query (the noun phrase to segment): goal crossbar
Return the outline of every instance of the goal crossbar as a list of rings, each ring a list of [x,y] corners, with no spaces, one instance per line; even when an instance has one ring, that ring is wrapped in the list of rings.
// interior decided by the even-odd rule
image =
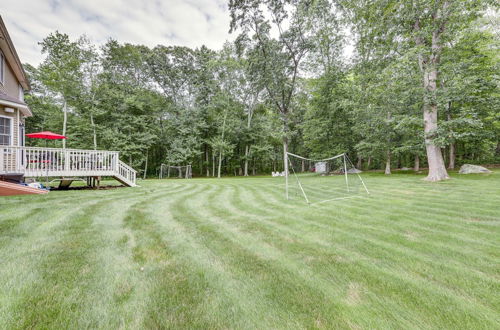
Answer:
[[[293,156],[300,159],[305,160],[306,160],[314,162],[319,162],[333,160],[341,157],[345,155],[345,153],[340,154],[329,158],[321,159],[312,159],[304,157],[288,152],[287,151],[287,155]]]

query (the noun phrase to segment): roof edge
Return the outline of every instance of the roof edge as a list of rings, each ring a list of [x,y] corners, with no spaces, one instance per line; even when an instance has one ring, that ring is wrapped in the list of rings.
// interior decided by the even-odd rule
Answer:
[[[30,90],[29,82],[25,71],[16,50],[5,25],[1,15],[0,16],[0,31],[5,38],[6,43],[17,67],[20,70],[14,70],[16,77],[19,81],[25,90]]]
[[[27,104],[14,102],[0,99],[0,105],[11,107],[18,109],[25,117],[31,117],[33,114]]]

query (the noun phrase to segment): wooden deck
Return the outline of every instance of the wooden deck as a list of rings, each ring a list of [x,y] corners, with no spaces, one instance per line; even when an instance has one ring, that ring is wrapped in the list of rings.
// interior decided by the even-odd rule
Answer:
[[[136,186],[136,171],[126,164],[119,160],[119,152],[113,151],[71,149],[26,147],[0,146],[0,175],[13,174],[22,174],[26,177],[96,177],[107,176],[112,177],[124,184],[128,186]]]

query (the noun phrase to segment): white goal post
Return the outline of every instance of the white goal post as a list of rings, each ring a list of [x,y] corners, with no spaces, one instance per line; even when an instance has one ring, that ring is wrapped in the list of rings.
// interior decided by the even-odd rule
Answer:
[[[343,199],[358,196],[360,192],[370,193],[360,174],[362,172],[355,167],[345,152],[328,158],[320,159],[313,159],[287,152],[286,157],[285,178],[285,191],[286,199],[288,200],[299,195],[309,204],[313,204],[338,199]]]
[[[188,179],[192,178],[192,169],[191,165],[185,165],[181,166],[177,165],[173,165],[161,164],[159,174],[159,179],[176,179],[174,178],[183,179]]]

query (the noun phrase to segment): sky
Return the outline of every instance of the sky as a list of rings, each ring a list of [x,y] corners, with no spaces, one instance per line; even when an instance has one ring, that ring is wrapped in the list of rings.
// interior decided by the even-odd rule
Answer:
[[[220,49],[226,40],[234,40],[235,36],[228,34],[230,18],[226,0],[1,0],[0,12],[22,62],[37,65],[42,61],[41,47],[37,44],[51,32],[58,31],[69,35],[71,39],[76,39],[83,34],[99,45],[104,44],[110,37],[122,43],[142,44],[151,47],[158,45],[180,45],[194,48],[203,45],[213,49]]]

